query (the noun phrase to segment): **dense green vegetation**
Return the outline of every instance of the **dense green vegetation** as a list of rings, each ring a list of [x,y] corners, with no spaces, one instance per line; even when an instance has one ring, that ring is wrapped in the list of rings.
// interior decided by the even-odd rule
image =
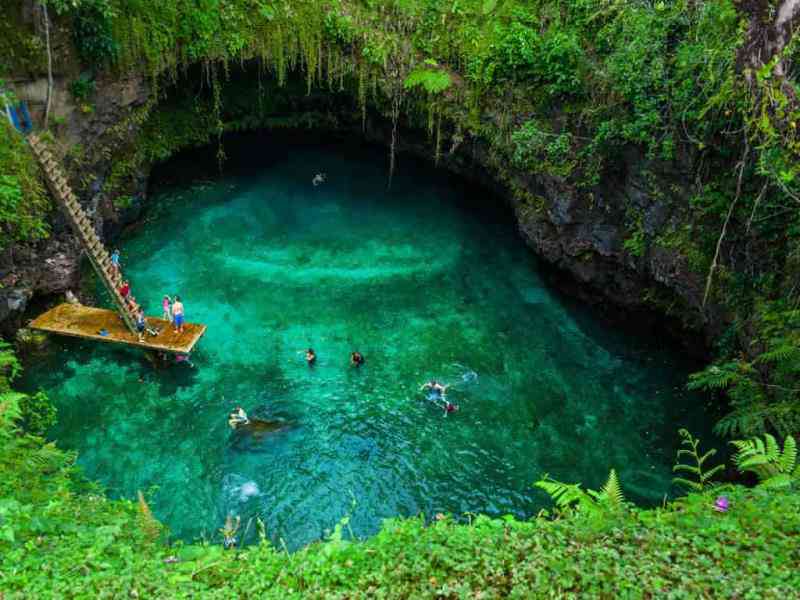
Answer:
[[[84,480],[74,465],[75,458],[19,426],[26,423],[23,395],[9,392],[5,380],[0,402],[0,589],[10,598],[117,597],[241,597],[245,598],[384,597],[488,598],[541,596],[644,597],[651,595],[692,598],[745,597],[756,594],[764,598],[790,597],[800,584],[798,533],[800,529],[800,472],[794,440],[788,437],[782,449],[772,437],[738,443],[737,467],[756,473],[762,483],[753,490],[738,486],[712,486],[658,509],[639,510],[624,501],[624,486],[613,473],[600,493],[546,479],[538,484],[556,499],[555,511],[528,522],[480,517],[462,523],[440,514],[430,524],[421,518],[388,520],[379,534],[365,541],[348,540],[345,516],[327,540],[292,554],[270,546],[264,534],[259,545],[225,550],[218,535],[200,545],[165,544],[166,531],[151,515],[146,501],[108,501],[97,486]],[[19,372],[19,364],[5,347],[0,359],[7,376]],[[688,459],[687,477],[699,482],[701,474]]]
[[[514,170],[565,185],[592,207],[597,189],[618,177],[623,157],[633,149],[653,181],[652,198],[667,205],[673,217],[664,230],[647,231],[641,205],[628,207],[626,251],[639,266],[660,249],[678,249],[706,283],[702,305],[689,309],[698,327],[710,319],[730,325],[718,341],[715,363],[693,377],[689,385],[718,395],[732,410],[717,426],[722,434],[745,438],[770,433],[789,440],[800,431],[800,225],[795,71],[798,49],[794,37],[776,49],[757,46],[782,2],[768,0],[755,9],[733,0],[620,1],[616,0],[340,0],[277,2],[258,0],[48,0],[57,22],[68,30],[85,74],[70,87],[77,100],[90,106],[97,75],[144,71],[153,85],[152,99],[90,149],[72,149],[75,170],[115,153],[106,186],[124,201],[128,179],[142,166],[161,160],[183,147],[205,143],[225,131],[270,126],[331,126],[322,112],[289,119],[275,114],[293,98],[317,91],[351,98],[355,119],[374,111],[393,123],[392,156],[398,129],[409,127],[429,132],[434,159],[476,140],[486,145],[494,175],[518,193]],[[619,511],[585,509],[620,491],[612,476],[607,490],[588,496],[574,487],[557,495],[563,509],[577,502],[584,516],[526,523],[480,519],[469,525],[444,519],[427,528],[418,520],[392,522],[376,537],[358,545],[338,538],[288,557],[266,546],[224,553],[219,545],[177,549],[157,543],[162,533],[143,503],[110,502],[75,474],[71,457],[29,435],[13,431],[21,397],[4,396],[0,421],[2,489],[0,504],[0,588],[36,596],[76,593],[81,589],[171,595],[211,591],[230,596],[228,585],[242,595],[323,595],[332,589],[349,596],[383,587],[396,595],[460,596],[481,590],[489,597],[545,590],[549,594],[673,592],[677,597],[784,595],[797,587],[798,493],[786,469],[777,489],[726,489],[732,507],[723,514],[711,509],[716,493],[700,478],[696,494],[661,509],[640,512],[619,501]],[[0,247],[45,236],[47,202],[24,144],[3,125],[0,134]],[[0,23],[0,72],[43,72],[43,44],[32,29],[14,25]],[[191,77],[204,93],[163,98],[172,83]],[[255,69],[260,79],[246,90],[231,74],[241,63]],[[761,464],[789,462],[767,440]],[[544,198],[526,198],[535,213],[549,209]],[[656,174],[667,168],[682,175],[671,180]]]

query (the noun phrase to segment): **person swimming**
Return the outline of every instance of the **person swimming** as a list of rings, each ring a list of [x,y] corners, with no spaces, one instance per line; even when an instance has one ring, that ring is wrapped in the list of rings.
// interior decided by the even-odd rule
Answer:
[[[361,352],[355,351],[351,353],[350,361],[352,366],[359,367],[366,362]]]
[[[238,405],[229,415],[228,421],[229,425],[232,429],[236,429],[239,425],[246,425],[250,423],[250,421],[245,411]]]
[[[459,406],[450,402],[445,400],[442,407],[444,411],[444,417],[447,417],[448,414],[456,412],[459,410]]]
[[[326,173],[318,172],[312,179],[312,185],[315,187],[319,186],[327,180],[327,175]]]
[[[311,348],[310,348],[306,351],[305,358],[309,366],[311,366],[315,363],[316,359],[316,355],[313,349]]]
[[[434,396],[438,398],[445,399],[446,394],[449,384],[443,384],[438,382],[434,380],[432,380],[420,386],[420,391],[430,391]]]

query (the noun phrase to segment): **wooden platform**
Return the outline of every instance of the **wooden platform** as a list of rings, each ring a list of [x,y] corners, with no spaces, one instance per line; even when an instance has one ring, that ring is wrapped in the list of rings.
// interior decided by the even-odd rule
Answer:
[[[148,328],[160,330],[157,336],[145,335],[142,342],[129,331],[118,314],[114,311],[75,304],[64,303],[39,316],[29,325],[33,329],[63,335],[108,342],[126,344],[146,349],[174,353],[189,354],[206,330],[206,326],[201,324],[185,323],[183,334],[174,333],[171,323],[161,319],[146,317]],[[100,330],[106,330],[108,335],[100,335]]]

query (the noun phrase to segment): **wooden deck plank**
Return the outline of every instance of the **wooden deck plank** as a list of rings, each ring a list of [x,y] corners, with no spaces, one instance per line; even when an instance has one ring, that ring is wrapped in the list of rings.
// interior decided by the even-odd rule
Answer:
[[[145,335],[143,342],[139,342],[137,336],[130,333],[121,318],[115,311],[75,304],[63,303],[43,314],[29,324],[32,329],[63,335],[114,343],[121,343],[142,348],[173,353],[189,354],[206,330],[206,326],[201,324],[186,323],[182,334],[175,333],[170,322],[162,319],[147,317],[146,320],[149,328],[160,330],[158,336]],[[106,337],[98,334],[103,328],[109,333]]]

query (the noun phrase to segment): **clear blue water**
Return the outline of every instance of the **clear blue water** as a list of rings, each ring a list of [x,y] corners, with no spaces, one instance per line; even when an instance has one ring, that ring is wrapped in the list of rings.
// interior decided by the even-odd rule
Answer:
[[[597,487],[615,467],[630,498],[656,503],[669,491],[678,427],[708,430],[700,405],[683,387],[689,365],[654,341],[632,338],[566,304],[543,285],[535,259],[519,238],[507,211],[487,193],[461,185],[407,159],[402,161],[391,192],[387,192],[384,151],[333,146],[274,146],[264,137],[248,141],[221,177],[197,155],[163,168],[146,224],[121,239],[125,271],[150,315],[159,315],[162,294],[181,294],[189,320],[205,323],[209,329],[193,357],[195,368],[154,369],[139,351],[56,338],[53,351],[28,366],[25,386],[46,389],[59,408],[59,423],[51,435],[64,447],[76,449],[87,475],[102,482],[112,496],[134,497],[138,489],[149,493],[153,512],[183,539],[216,538],[227,514],[240,514],[243,526],[260,516],[270,538],[294,548],[324,536],[347,513],[356,536],[372,534],[388,516],[439,513],[532,516],[549,501],[530,485],[543,474]],[[229,410],[239,403],[252,415],[285,421],[285,428],[260,439],[233,434],[225,421]],[[432,377],[453,385],[449,396],[462,410],[446,418],[417,388]],[[363,369],[349,368],[349,352],[357,349],[367,357]],[[318,365],[308,368],[301,352],[310,345],[318,352]],[[310,183],[315,171],[327,171],[329,181],[316,188]],[[189,172],[196,181],[169,183],[162,180]]]

